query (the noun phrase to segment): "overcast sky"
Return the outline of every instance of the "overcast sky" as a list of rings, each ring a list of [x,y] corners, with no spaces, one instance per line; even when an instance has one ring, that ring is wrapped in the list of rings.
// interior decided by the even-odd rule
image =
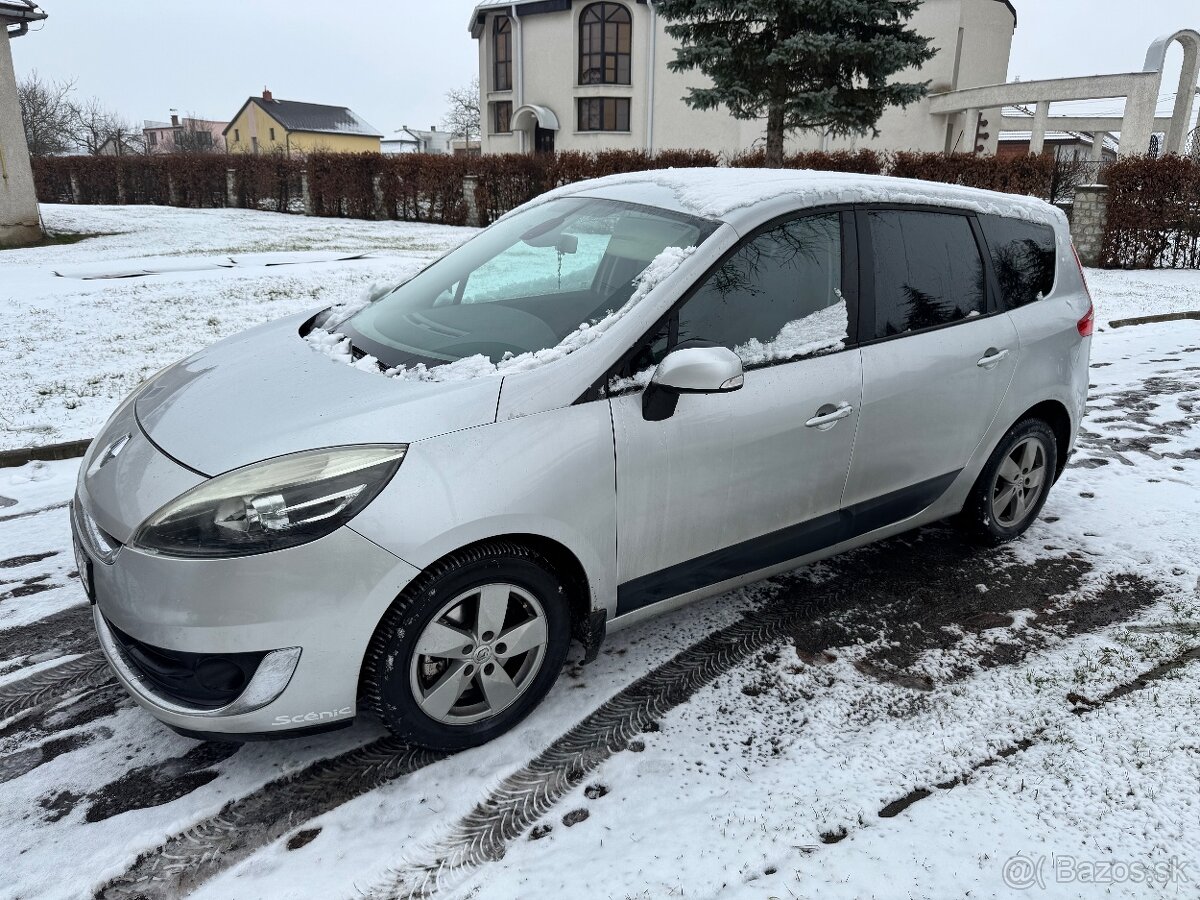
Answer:
[[[41,0],[50,17],[40,30],[12,43],[18,75],[36,68],[44,78],[76,78],[80,94],[98,97],[133,120],[168,118],[171,109],[219,119],[230,118],[248,96],[268,87],[280,98],[350,106],[385,134],[403,125],[426,127],[443,119],[445,91],[467,83],[476,72],[476,46],[466,30],[474,0],[355,0],[351,2],[287,0]],[[1020,80],[1141,70],[1148,44],[1157,36],[1186,27],[1200,28],[1200,4],[1189,0],[1013,0],[1020,17],[1009,76]],[[1182,53],[1177,46],[1172,52],[1164,94],[1175,93]]]

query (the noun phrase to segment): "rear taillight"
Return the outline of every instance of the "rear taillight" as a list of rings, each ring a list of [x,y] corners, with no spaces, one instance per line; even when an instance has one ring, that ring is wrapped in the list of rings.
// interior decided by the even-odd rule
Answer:
[[[1095,309],[1094,302],[1078,252],[1072,243],[1072,249],[1079,271],[1080,278],[1089,301],[1089,307],[1087,312],[1077,323],[1077,328],[1081,337],[1091,337],[1094,331],[1095,317]]]
[[[1078,331],[1081,337],[1090,337],[1093,335],[1095,319],[1094,305],[1089,304],[1089,308],[1085,316],[1080,319],[1077,324]]]

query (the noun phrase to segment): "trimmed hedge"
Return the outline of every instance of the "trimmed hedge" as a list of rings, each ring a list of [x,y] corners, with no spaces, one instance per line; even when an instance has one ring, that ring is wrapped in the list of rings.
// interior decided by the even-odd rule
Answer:
[[[720,156],[707,150],[646,152],[613,150],[594,153],[510,154],[477,157],[412,154],[395,155],[315,153],[302,160],[278,155],[214,154],[108,157],[43,157],[33,159],[38,197],[47,202],[95,204],[155,204],[191,207],[234,207],[341,217],[466,225],[474,215],[484,226],[511,209],[553,188],[605,175],[654,169],[720,165]],[[1170,156],[1164,159],[1126,158],[1105,168],[1110,188],[1108,229],[1103,248],[1103,264],[1112,268],[1200,267],[1200,162]],[[1096,179],[1095,164],[1056,160],[1051,154],[1010,158],[906,152],[887,154],[861,150],[799,153],[786,157],[786,167],[916,178],[1044,198],[1055,202],[1070,198],[1076,184]],[[735,156],[727,165],[742,167],[761,166],[764,154],[758,151]],[[308,208],[303,200],[307,180]]]
[[[721,165],[719,154],[707,150],[646,152],[611,150],[592,153],[570,151],[544,155],[508,154],[474,157],[419,154],[315,153],[302,160],[278,155],[214,154],[108,157],[43,157],[33,160],[39,198],[53,203],[150,203],[191,207],[235,207],[301,212],[302,180],[306,177],[311,215],[465,224],[470,212],[463,179],[475,177],[473,201],[482,224],[554,187],[614,174],[655,169]],[[905,153],[887,154],[863,150],[797,153],[786,157],[785,167],[910,177],[1047,197],[1054,195],[1058,164],[1050,156],[1003,159],[979,156]],[[758,151],[737,155],[727,164],[739,167],[762,166],[765,154]],[[229,171],[234,173],[232,194],[226,177]]]
[[[1107,222],[1101,252],[1101,265],[1107,268],[1139,269],[1156,268],[1200,268],[1200,161],[1190,157],[1169,156],[1164,158],[1135,157],[1120,159],[1107,168],[1108,199]]]

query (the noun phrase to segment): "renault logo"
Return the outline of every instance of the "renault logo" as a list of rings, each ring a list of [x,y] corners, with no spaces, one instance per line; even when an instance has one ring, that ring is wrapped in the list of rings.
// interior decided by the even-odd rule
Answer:
[[[131,438],[131,433],[126,433],[108,445],[98,458],[93,471],[97,471],[119,455],[127,445]]]

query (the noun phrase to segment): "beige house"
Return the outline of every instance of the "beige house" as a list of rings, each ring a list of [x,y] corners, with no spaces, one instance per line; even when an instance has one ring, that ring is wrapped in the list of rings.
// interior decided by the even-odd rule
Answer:
[[[261,97],[250,97],[223,131],[226,147],[230,153],[282,153],[289,156],[319,151],[340,152],[380,152],[382,134],[350,109],[345,107],[275,99],[270,90],[264,90]]]
[[[680,99],[703,78],[697,72],[675,73],[666,68],[678,45],[667,34],[652,0],[485,0],[475,7],[469,27],[477,42],[483,116],[483,153],[553,150],[643,149],[648,150],[705,148],[732,155],[762,143],[764,122],[735,120],[722,110],[696,111]],[[1017,17],[1010,0],[926,0],[911,23],[919,32],[933,39],[937,54],[919,73],[937,94],[1005,82]],[[855,147],[938,151],[969,148],[976,131],[961,115],[934,114],[927,99],[904,110],[887,110],[879,124],[879,139],[831,140],[816,132],[793,136],[790,149],[837,149]],[[995,131],[984,149],[995,153]]]
[[[17,93],[10,41],[27,33],[31,23],[42,21],[48,16],[37,6],[27,0],[0,0],[0,28],[4,33],[0,37],[0,247],[32,243],[42,237],[38,205]]]

